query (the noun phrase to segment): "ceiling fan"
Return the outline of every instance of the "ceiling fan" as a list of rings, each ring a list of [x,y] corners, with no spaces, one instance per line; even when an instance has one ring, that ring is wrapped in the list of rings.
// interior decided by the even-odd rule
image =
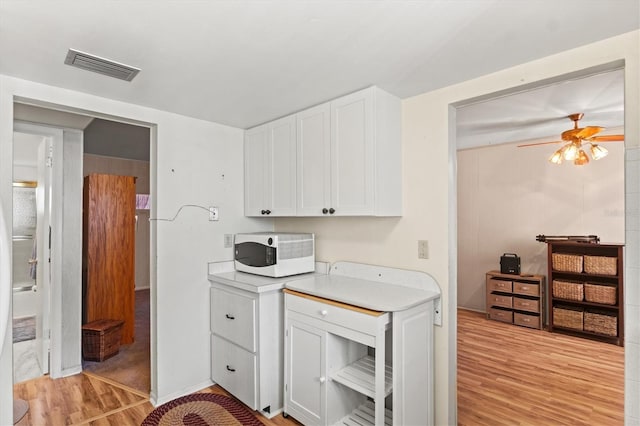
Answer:
[[[593,159],[598,160],[605,157],[609,151],[597,144],[601,142],[618,142],[624,140],[624,135],[607,135],[595,136],[605,128],[598,126],[587,126],[581,129],[578,124],[579,120],[583,118],[584,113],[575,113],[567,117],[574,122],[574,128],[561,133],[561,141],[544,142],[518,145],[518,147],[523,147],[566,142],[561,148],[556,151],[549,159],[550,163],[561,164],[564,160],[573,161],[574,165],[584,165],[589,162],[589,158],[583,148],[583,145],[590,144],[589,150]]]

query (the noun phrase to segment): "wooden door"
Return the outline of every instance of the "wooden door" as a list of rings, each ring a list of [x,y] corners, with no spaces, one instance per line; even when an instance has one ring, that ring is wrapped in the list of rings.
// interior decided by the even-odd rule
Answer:
[[[135,177],[97,174],[91,174],[84,179],[83,261],[84,283],[84,323],[102,319],[118,319],[123,321],[121,344],[128,344],[134,342],[135,295]]]

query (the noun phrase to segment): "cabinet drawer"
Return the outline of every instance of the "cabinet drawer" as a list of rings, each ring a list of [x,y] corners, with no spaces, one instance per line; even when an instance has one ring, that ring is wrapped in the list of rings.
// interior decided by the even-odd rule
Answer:
[[[376,335],[377,331],[379,315],[372,315],[345,307],[306,298],[290,294],[285,294],[285,301],[286,309],[303,314],[307,316],[353,330],[370,335]],[[383,316],[388,314],[380,313]]]
[[[527,327],[536,328],[540,328],[540,316],[529,315],[518,313],[514,313],[514,318],[513,322],[518,325]]]
[[[500,280],[492,278],[487,280],[488,288],[488,292],[496,291],[512,293],[512,285],[513,285],[512,281]]]
[[[491,308],[490,310],[489,308],[489,318],[495,320],[511,323],[513,322],[513,312],[511,311],[507,311],[496,309]]]
[[[211,351],[212,355],[211,368],[212,380],[221,386],[252,409],[257,410],[257,398],[256,355],[249,352],[215,335],[212,335],[211,342]]]
[[[211,331],[216,334],[225,338],[252,352],[256,352],[256,328],[255,324],[256,314],[256,300],[251,297],[229,292],[216,288],[211,288]]]
[[[513,285],[513,293],[525,295],[538,296],[540,295],[539,285],[534,283],[530,283],[514,282]]]
[[[535,300],[515,297],[513,299],[513,308],[515,309],[522,310],[530,312],[536,312],[536,313],[540,312],[540,305],[539,300]]]
[[[489,294],[488,297],[488,307],[495,306],[503,307],[508,308],[512,308],[512,296],[506,296],[495,294]]]

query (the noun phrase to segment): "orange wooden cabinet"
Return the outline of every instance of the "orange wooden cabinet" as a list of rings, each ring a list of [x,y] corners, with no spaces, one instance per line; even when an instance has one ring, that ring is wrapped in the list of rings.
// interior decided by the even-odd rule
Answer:
[[[107,319],[124,321],[121,337],[121,344],[131,344],[134,340],[135,300],[135,204],[136,194],[135,177],[99,174],[90,174],[84,178],[83,199],[83,324],[98,320]]]

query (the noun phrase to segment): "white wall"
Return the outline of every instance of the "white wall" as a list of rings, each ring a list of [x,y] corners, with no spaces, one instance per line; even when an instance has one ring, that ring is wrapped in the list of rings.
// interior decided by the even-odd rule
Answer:
[[[152,218],[172,218],[183,204],[218,206],[220,210],[220,221],[208,222],[208,212],[197,208],[185,208],[173,222],[155,220],[152,224],[151,300],[157,305],[151,309],[152,345],[152,397],[159,403],[184,393],[196,390],[210,383],[209,314],[208,296],[209,284],[206,277],[206,262],[232,259],[232,250],[223,246],[223,234],[273,229],[270,220],[254,220],[243,217],[243,132],[238,129],[151,109],[0,75],[0,201],[7,222],[11,224],[11,170],[14,97],[67,106],[109,119],[123,117],[152,125],[151,192],[154,196],[151,214]],[[0,424],[10,423],[12,409],[11,388],[11,344],[8,349],[4,346],[0,361]],[[1,281],[0,297],[11,297],[10,282]],[[10,343],[10,326],[6,336]]]
[[[547,275],[547,245],[535,240],[536,235],[598,235],[602,242],[624,242],[624,143],[605,144],[610,154],[603,159],[581,166],[576,166],[571,163],[556,165],[548,162],[548,157],[560,146],[548,145],[520,148],[514,143],[459,151],[457,156],[458,186],[458,306],[485,312],[485,273],[490,270],[500,270],[499,259],[503,253],[516,253],[520,256],[522,273]]]
[[[276,230],[316,232],[317,256],[323,261],[349,260],[424,271],[435,277],[443,291],[443,327],[435,330],[435,355],[436,423],[442,425],[456,424],[456,359],[455,354],[457,285],[456,180],[455,116],[451,106],[473,98],[619,60],[626,60],[625,95],[625,146],[638,146],[639,110],[638,62],[640,32],[636,31],[439,90],[403,100],[403,216],[399,218],[348,218],[276,219]],[[429,260],[417,259],[417,242],[420,238],[429,241]],[[636,231],[632,238],[626,237],[627,249],[635,243],[635,247],[640,247],[640,231]],[[627,338],[640,342],[640,325],[633,336]],[[627,345],[627,358],[640,359],[640,353],[631,354]],[[630,302],[640,306],[640,292],[637,293]],[[640,371],[640,362],[635,362],[633,371]],[[633,409],[630,400],[624,405],[628,411]],[[637,261],[634,266],[636,275],[640,275]],[[634,394],[640,395],[639,381]],[[636,187],[637,194],[640,201],[640,188]],[[626,381],[632,382],[629,372]]]

